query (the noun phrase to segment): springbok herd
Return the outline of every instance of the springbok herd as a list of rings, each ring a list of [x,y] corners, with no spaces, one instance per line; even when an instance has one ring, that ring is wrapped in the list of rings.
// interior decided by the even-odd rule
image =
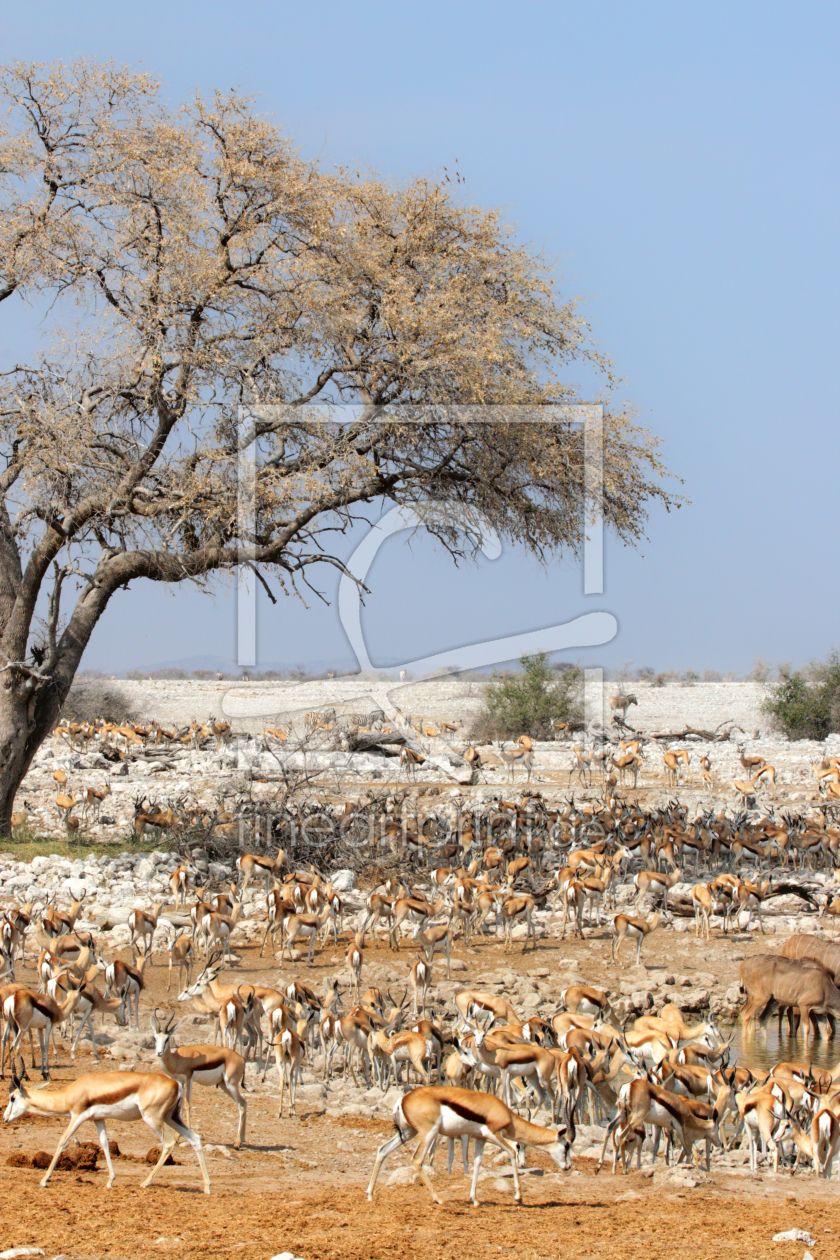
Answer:
[[[692,821],[678,800],[656,809],[629,803],[607,789],[602,799],[551,805],[533,788],[513,802],[495,798],[481,811],[432,800],[422,823],[402,816],[400,798],[331,806],[335,824],[364,814],[375,852],[387,854],[402,872],[369,892],[353,912],[325,874],[294,868],[294,849],[240,854],[235,879],[214,892],[190,861],[173,870],[166,932],[170,987],[177,969],[178,1002],[216,1020],[214,1044],[178,1045],[176,1012],[153,1007],[146,997],[155,935],[164,929],[163,903],[128,915],[132,960],[105,957],[103,943],[76,924],[83,903],[6,905],[0,924],[3,957],[1,1073],[12,1067],[7,1122],[29,1113],[65,1117],[67,1125],[41,1185],[48,1183],[60,1153],[86,1119],[95,1123],[112,1184],[114,1177],[106,1130],[107,1120],[144,1120],[160,1141],[161,1155],[143,1185],[151,1184],[179,1137],[194,1148],[209,1193],[201,1139],[190,1118],[194,1084],[218,1086],[238,1107],[235,1147],[246,1141],[247,1075],[265,1077],[274,1060],[280,1091],[279,1110],[295,1115],[297,1085],[316,1062],[325,1081],[407,1088],[394,1109],[395,1135],[379,1148],[367,1190],[371,1197],[382,1162],[402,1144],[416,1141],[413,1165],[437,1201],[427,1170],[439,1138],[446,1138],[451,1169],[457,1138],[467,1167],[469,1138],[475,1139],[470,1198],[475,1203],[484,1145],[500,1148],[510,1159],[517,1201],[527,1148],[541,1148],[561,1170],[569,1169],[577,1128],[584,1120],[605,1126],[598,1169],[611,1149],[613,1172],[641,1162],[644,1139],[654,1133],[653,1160],[664,1133],[665,1158],[688,1162],[748,1142],[753,1173],[763,1160],[829,1178],[840,1141],[840,1068],[818,1070],[808,1058],[814,1036],[832,1036],[840,1007],[840,948],[818,935],[794,934],[779,953],[752,954],[741,964],[744,1030],[775,1010],[802,1039],[802,1057],[761,1072],[733,1059],[731,1042],[710,1017],[690,1026],[676,1003],[634,1017],[600,978],[564,989],[553,1016],[520,1018],[511,996],[464,987],[446,1000],[434,1000],[434,956],[441,955],[449,981],[453,940],[478,948],[502,934],[504,953],[538,951],[537,928],[551,913],[558,935],[592,939],[607,929],[618,969],[627,965],[627,949],[649,956],[677,915],[693,915],[698,952],[710,937],[753,925],[764,933],[762,913],[776,896],[795,897],[830,920],[840,909],[826,883],[840,856],[831,800],[820,810],[774,816],[701,810]],[[49,1080],[51,1039],[70,1030],[72,1058],[85,1034],[97,1059],[95,1019],[152,1026],[160,1072],[97,1072],[79,1076],[61,1089],[28,1086],[22,1054],[28,1034],[33,1072],[38,1034],[41,1074]],[[237,981],[237,937],[244,925],[244,895],[251,881],[264,881],[265,899],[257,898],[261,949],[275,983]],[[413,1000],[362,986],[367,954],[379,933],[395,955],[409,949]],[[314,961],[330,940],[345,945],[344,992],[335,974],[315,990],[297,978],[276,979],[276,967]],[[530,1121],[536,1106],[545,1124]]]
[[[305,714],[305,736],[295,738],[292,725],[266,727],[260,736],[247,736],[214,718],[177,728],[155,723],[68,723],[55,728],[52,747],[41,749],[22,787],[11,821],[13,839],[52,832],[58,823],[69,839],[166,836],[170,840],[214,840],[253,830],[253,812],[270,807],[277,786],[297,774],[325,799],[380,780],[418,785],[430,796],[458,784],[464,797],[493,793],[498,770],[511,785],[519,775],[538,781],[547,793],[565,790],[615,801],[631,790],[635,800],[661,800],[674,793],[705,807],[706,818],[738,808],[744,817],[759,805],[766,815],[763,842],[780,845],[781,860],[801,846],[796,833],[813,831],[828,810],[840,807],[840,757],[823,749],[809,765],[814,811],[805,818],[776,813],[796,801],[807,799],[805,791],[793,791],[759,750],[737,745],[742,777],[730,778],[732,753],[725,745],[666,748],[643,736],[598,738],[586,749],[579,743],[537,743],[525,734],[509,746],[456,740],[463,723],[406,719],[397,738],[413,741],[378,757],[347,750],[365,736],[387,737],[392,728],[379,713],[350,715],[346,721],[324,711]],[[747,828],[755,841],[762,826]],[[326,763],[310,771],[308,764],[320,759]]]

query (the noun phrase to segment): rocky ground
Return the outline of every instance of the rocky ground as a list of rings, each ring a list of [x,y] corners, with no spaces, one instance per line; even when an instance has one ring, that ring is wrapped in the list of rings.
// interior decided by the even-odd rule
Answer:
[[[78,928],[93,932],[106,951],[123,948],[129,943],[128,915],[132,909],[162,906],[155,942],[160,950],[188,919],[172,902],[168,879],[180,860],[173,852],[155,851],[148,854],[124,853],[116,857],[90,856],[75,858],[37,856],[28,863],[16,861],[8,852],[0,855],[0,901],[32,902],[37,916],[49,897],[65,907],[72,899],[84,899]],[[737,936],[728,938],[719,952],[722,966],[697,970],[692,979],[658,968],[650,973],[656,984],[638,984],[649,975],[646,970],[630,969],[620,977],[616,1010],[621,1015],[653,1009],[670,1000],[688,1012],[710,1011],[721,1020],[733,1019],[739,1007],[737,964],[745,955],[736,946]],[[581,976],[579,962],[563,956],[559,945],[563,914],[557,909],[537,909],[534,914],[538,942],[552,951],[560,948],[562,957],[552,957],[552,966],[565,965],[562,974],[547,973],[541,986],[518,978],[512,965],[492,983],[523,987],[524,1014],[544,1013],[536,1003],[535,992],[555,1007],[560,988],[572,983],[603,983],[603,977]],[[743,939],[772,952],[792,932],[823,932],[826,923],[796,895],[776,898],[763,909],[763,924],[742,914]],[[240,946],[250,946],[262,940],[265,923],[265,899],[262,885],[253,881],[246,891],[235,939]],[[327,871],[344,900],[348,931],[363,919],[366,890],[358,889],[352,871]],[[212,889],[224,889],[237,875],[232,863],[210,862],[198,852],[191,858],[197,877]],[[698,955],[691,918],[675,918],[671,925],[656,936],[652,951],[657,955],[664,941],[685,937],[693,959]],[[599,970],[610,953],[606,927],[610,916],[604,911],[601,927],[588,928],[585,956],[596,960]],[[835,876],[809,871],[793,878],[823,905],[827,889],[836,889]],[[637,891],[629,880],[616,889],[617,908],[631,910]],[[688,896],[694,879],[675,884],[671,897]],[[468,963],[456,957],[452,965],[455,976],[465,972]],[[514,940],[522,943],[526,928],[520,924],[513,929]],[[377,974],[370,982],[378,984],[388,977]],[[568,949],[575,945],[569,926]],[[713,926],[720,930],[722,923],[713,917]],[[626,946],[628,963],[633,951]],[[422,876],[414,884],[423,888]]]
[[[383,704],[397,731],[409,714],[426,725],[447,721],[464,724],[453,734],[436,738],[409,732],[427,760],[417,771],[416,782],[448,798],[480,802],[509,792],[508,771],[494,746],[481,749],[484,765],[478,785],[467,790],[470,774],[463,762],[464,734],[481,702],[481,683],[465,678],[400,685],[372,682],[373,694],[352,680],[293,683],[120,682],[134,710],[146,720],[181,729],[193,719],[227,716],[235,733],[232,745],[216,752],[210,739],[200,751],[178,746],[132,753],[116,765],[93,746],[79,752],[60,738],[41,747],[17,797],[29,806],[29,828],[34,834],[62,834],[62,821],[56,806],[56,770],[69,776],[65,791],[81,797],[87,787],[110,789],[98,823],[81,815],[81,840],[119,840],[130,832],[136,802],[183,802],[194,811],[232,808],[247,798],[269,808],[290,777],[311,777],[313,795],[338,800],[397,785],[402,771],[396,758],[342,751],[341,730],[323,731],[306,738],[304,714],[333,707],[339,716],[362,715]],[[791,742],[769,731],[760,709],[763,691],[757,683],[721,683],[656,687],[634,683],[640,704],[629,711],[628,721],[647,734],[692,728],[711,731],[724,722],[736,722],[746,735],[722,742],[686,739],[647,744],[637,791],[628,787],[625,796],[648,804],[665,803],[675,795],[664,779],[661,755],[670,747],[689,747],[693,767],[680,781],[679,796],[692,815],[702,808],[731,808],[739,801],[731,782],[745,777],[738,749],[760,754],[777,769],[777,783],[758,787],[759,808],[806,807],[816,796],[812,764],[825,754],[840,754],[840,737],[833,735],[825,745],[804,741]],[[573,787],[578,799],[600,794],[599,775],[588,790],[574,773],[570,742],[537,743],[531,782],[550,800],[566,798]],[[699,760],[710,756],[714,781],[710,791],[699,780]],[[291,732],[286,745],[263,735],[266,728],[280,725]],[[608,683],[604,696],[616,688]]]
[[[247,1148],[231,1151],[235,1112],[230,1101],[210,1090],[198,1091],[196,1122],[208,1145],[213,1196],[201,1197],[191,1153],[178,1149],[178,1167],[164,1170],[159,1186],[142,1193],[140,1164],[153,1139],[140,1125],[114,1124],[113,1134],[127,1158],[117,1161],[117,1187],[106,1195],[101,1167],[57,1172],[49,1190],[40,1190],[30,1156],[54,1148],[60,1127],[55,1121],[28,1119],[0,1130],[0,1248],[32,1247],[78,1260],[99,1257],[246,1255],[264,1260],[283,1253],[308,1259],[493,1256],[512,1249],[524,1260],[563,1256],[623,1258],[791,1256],[801,1260],[804,1243],[773,1243],[773,1235],[793,1228],[810,1232],[813,1259],[840,1255],[835,1183],[818,1182],[811,1174],[749,1176],[746,1151],[737,1149],[715,1160],[710,1174],[648,1165],[625,1178],[593,1172],[604,1129],[581,1125],[571,1174],[558,1175],[538,1155],[525,1182],[525,1207],[515,1210],[504,1163],[488,1158],[480,1189],[483,1207],[469,1210],[463,1176],[447,1178],[440,1153],[436,1177],[445,1205],[433,1210],[423,1186],[412,1185],[407,1152],[397,1152],[385,1167],[375,1202],[369,1208],[362,1195],[377,1145],[393,1132],[389,1113],[398,1094],[323,1076],[323,1058],[315,1051],[306,1065],[296,1118],[277,1117],[278,1081],[273,1065],[264,1084],[251,1067]],[[269,804],[283,782],[277,749],[266,751],[253,734],[280,719],[301,733],[303,711],[341,701],[328,684],[247,685],[265,711],[258,717],[231,716],[230,684],[130,683],[143,716],[166,724],[228,714],[241,737],[229,748],[135,756],[113,765],[94,750],[80,753],[60,745],[43,749],[23,787],[35,831],[62,834],[55,811],[55,768],[67,771],[70,791],[111,782],[101,825],[89,818],[79,838],[78,856],[43,855],[21,863],[11,845],[0,857],[0,902],[32,901],[37,912],[51,895],[62,905],[84,896],[79,927],[94,932],[104,958],[128,957],[126,916],[133,907],[163,904],[138,1029],[120,1029],[110,1020],[97,1034],[102,1062],[94,1063],[87,1041],[74,1064],[60,1046],[57,1085],[87,1070],[155,1069],[149,1013],[170,1001],[185,1018],[178,1035],[182,1043],[212,1040],[212,1021],[176,1003],[177,977],[167,989],[166,944],[185,918],[170,900],[168,877],[178,860],[163,835],[154,851],[99,855],[89,841],[129,836],[135,799],[186,800],[194,807],[235,806],[248,797]],[[582,981],[610,990],[619,1016],[678,1005],[689,1021],[711,1012],[723,1025],[738,1012],[738,965],[751,954],[776,950],[793,931],[826,931],[826,924],[792,895],[769,903],[762,933],[755,918],[726,937],[715,919],[711,943],[696,941],[690,920],[678,918],[648,939],[638,968],[628,944],[624,967],[611,963],[607,917],[587,928],[583,940],[562,936],[561,915],[552,908],[536,911],[537,945],[523,952],[524,927],[514,929],[515,951],[506,955],[493,937],[468,948],[457,938],[448,981],[443,963],[436,961],[433,1000],[446,1011],[460,987],[505,992],[521,1016],[555,1014],[561,989]],[[414,786],[396,785],[394,764],[368,755],[329,769],[313,789],[328,807],[373,791],[414,795],[414,805],[451,817],[459,806],[514,794],[503,767],[490,768],[477,786],[467,787],[457,734],[450,742],[426,740],[433,765]],[[344,947],[367,896],[351,872],[328,871],[345,897],[345,937],[317,954],[314,965],[258,957],[265,915],[262,886],[251,883],[235,933],[232,977],[280,986],[297,977],[318,988],[334,974],[345,987]],[[629,720],[649,731],[711,728],[728,719],[763,733],[759,689],[751,684],[718,684],[642,689]],[[823,749],[762,735],[747,744],[778,766],[778,782],[762,805],[808,810],[815,795],[810,766]],[[403,709],[429,721],[469,719],[476,683],[458,680],[422,684]],[[729,780],[743,775],[734,743],[708,745],[717,780],[712,795],[684,782],[678,793],[689,809],[735,806]],[[414,954],[407,939],[398,955],[379,939],[367,942],[362,984],[382,986],[401,998]],[[537,746],[533,787],[550,802],[568,797],[570,750],[560,743]],[[735,1034],[739,1059],[756,1066],[803,1055],[803,1046],[762,1036],[743,1045]],[[670,799],[656,746],[651,746],[639,790],[625,794],[648,805]],[[232,860],[214,863],[194,844],[190,855],[197,879],[222,889],[234,875]],[[806,870],[795,877],[823,903],[834,877]],[[808,1057],[833,1065],[838,1054],[823,1042]],[[35,984],[33,943],[19,979]],[[627,906],[636,890],[627,882],[616,891],[619,906]],[[344,704],[362,712],[368,700],[357,692]],[[576,784],[576,799],[599,793]],[[689,871],[676,896],[695,882]]]
[[[242,1255],[264,1260],[287,1251],[306,1260],[384,1260],[418,1253],[436,1260],[514,1252],[528,1260],[569,1256],[663,1260],[667,1258],[791,1256],[801,1260],[805,1247],[772,1242],[774,1234],[792,1229],[810,1231],[814,1259],[840,1255],[835,1183],[819,1182],[810,1174],[750,1177],[745,1150],[715,1158],[711,1173],[649,1165],[625,1177],[594,1173],[604,1129],[581,1124],[571,1173],[559,1174],[539,1154],[528,1156],[533,1173],[524,1177],[525,1207],[515,1209],[505,1162],[488,1155],[479,1188],[480,1209],[468,1208],[466,1181],[457,1171],[448,1179],[442,1151],[437,1156],[435,1182],[445,1203],[435,1210],[408,1167],[410,1150],[396,1152],[384,1168],[372,1207],[363,1198],[376,1147],[392,1133],[391,1109],[399,1093],[322,1077],[322,1059],[316,1052],[307,1065],[294,1117],[278,1118],[278,1079],[273,1064],[264,1083],[250,1066],[247,1144],[239,1153],[230,1149],[236,1114],[229,1100],[206,1088],[194,1091],[194,1119],[207,1144],[213,1195],[203,1198],[191,1151],[177,1148],[178,1167],[163,1170],[159,1186],[141,1192],[142,1162],[154,1139],[140,1124],[108,1125],[120,1148],[115,1189],[105,1193],[101,1158],[98,1167],[57,1172],[48,1190],[38,1190],[38,1169],[19,1166],[39,1151],[53,1151],[60,1127],[54,1120],[28,1119],[0,1130],[1,1243],[4,1248],[34,1246],[78,1260],[101,1257]],[[507,994],[520,1014],[553,1014],[561,987],[583,979],[604,985],[640,1006],[676,1000],[691,1019],[717,990],[735,986],[739,959],[767,945],[743,934],[700,946],[685,932],[654,936],[642,967],[613,968],[605,931],[593,930],[583,942],[545,933],[534,950],[505,955],[494,942],[454,950],[451,982],[437,963],[433,998],[445,1003],[467,983]],[[157,952],[148,979],[140,1031],[119,1030],[110,1022],[99,1032],[101,1064],[95,1064],[86,1048],[72,1064],[61,1047],[54,1082],[60,1084],[87,1070],[155,1069],[148,1012],[174,1000],[166,985],[165,956]],[[250,921],[237,931],[233,977],[277,985],[298,978],[318,989],[329,975],[345,980],[342,949],[320,952],[312,966],[259,959]],[[367,948],[362,983],[386,986],[400,998],[412,955],[393,955],[380,940]],[[212,1040],[211,1021],[173,1002],[184,1019],[178,1034],[182,1045]],[[762,1043],[741,1050],[746,1061],[761,1061]],[[797,1047],[783,1046],[780,1053],[795,1058]]]

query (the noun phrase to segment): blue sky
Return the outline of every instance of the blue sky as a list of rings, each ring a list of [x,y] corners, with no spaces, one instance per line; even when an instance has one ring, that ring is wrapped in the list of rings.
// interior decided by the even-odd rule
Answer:
[[[429,541],[392,539],[376,559],[364,621],[371,658],[384,664],[551,624],[603,608],[617,616],[620,630],[609,646],[566,654],[587,663],[747,671],[757,656],[799,662],[838,645],[836,577],[837,508],[835,367],[838,339],[838,5],[760,3],[378,4],[152,3],[6,6],[0,27],[0,59],[111,58],[156,73],[173,103],[199,89],[236,86],[254,94],[310,157],[373,168],[397,180],[459,164],[469,201],[502,208],[524,239],[554,258],[562,292],[581,294],[598,340],[625,380],[619,393],[664,440],[666,457],[692,503],[675,514],[653,513],[646,542],[636,554],[608,543],[605,594],[583,597],[579,566],[560,560],[543,569],[517,551],[456,571]],[[113,604],[94,636],[85,663],[111,672],[197,654],[235,656],[235,602],[229,587],[215,599],[140,586]],[[287,602],[259,607],[258,642],[262,661],[345,661],[350,653],[335,610]],[[6,357],[18,316],[7,302],[0,312],[0,357]],[[337,578],[324,574],[323,590],[334,595]]]

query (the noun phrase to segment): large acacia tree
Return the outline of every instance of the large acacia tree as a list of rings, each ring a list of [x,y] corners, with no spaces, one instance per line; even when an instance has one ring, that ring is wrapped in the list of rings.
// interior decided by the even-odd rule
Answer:
[[[176,112],[165,108],[151,79],[86,61],[70,66],[12,65],[1,76],[8,128],[0,135],[0,319],[12,319],[21,303],[40,313],[41,349],[27,364],[0,363],[0,828],[7,829],[16,790],[37,748],[55,723],[94,627],[112,597],[133,580],[204,583],[241,562],[290,591],[319,564],[342,565],[329,543],[367,503],[412,503],[453,555],[474,547],[478,517],[538,555],[579,547],[582,539],[583,443],[578,425],[526,423],[551,405],[576,401],[562,379],[571,361],[587,359],[613,384],[609,365],[594,349],[575,302],[558,300],[545,262],[518,244],[496,213],[463,205],[446,183],[421,179],[402,187],[305,162],[285,137],[235,92],[192,101]],[[603,492],[607,521],[626,542],[639,538],[651,498],[668,502],[654,440],[617,410],[606,421]],[[244,449],[257,452],[253,523],[246,529],[237,512],[238,470]]]

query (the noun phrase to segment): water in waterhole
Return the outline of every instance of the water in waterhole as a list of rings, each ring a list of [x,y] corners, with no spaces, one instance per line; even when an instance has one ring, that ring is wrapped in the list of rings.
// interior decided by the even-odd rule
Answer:
[[[777,1017],[772,1017],[762,1026],[757,1026],[743,1037],[741,1023],[719,1029],[724,1037],[732,1037],[730,1063],[766,1071],[771,1069],[776,1063],[794,1061],[832,1070],[840,1058],[840,1036],[833,1038],[812,1038],[806,1047],[804,1036],[789,1036],[785,1019],[780,1036]]]

